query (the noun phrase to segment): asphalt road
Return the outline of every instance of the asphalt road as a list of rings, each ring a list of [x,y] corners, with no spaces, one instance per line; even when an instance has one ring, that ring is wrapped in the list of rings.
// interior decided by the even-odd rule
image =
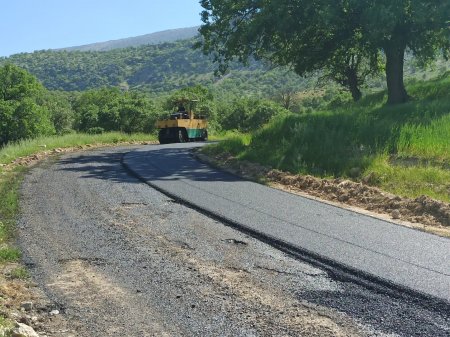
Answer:
[[[342,209],[241,179],[203,164],[191,156],[190,149],[202,144],[176,144],[161,146],[146,146],[125,155],[123,161],[126,166],[144,181],[178,199],[182,200],[219,218],[276,242],[289,245],[317,258],[350,269],[364,278],[377,280],[450,303],[450,240]]]
[[[35,312],[22,314],[44,316],[44,321],[29,322],[41,335],[50,337],[163,336],[370,336],[384,337],[405,336],[448,336],[450,332],[450,314],[445,309],[407,294],[400,296],[338,277],[332,271],[301,260],[224,223],[186,206],[149,186],[128,172],[121,163],[121,158],[145,158],[142,169],[156,163],[165,171],[167,163],[156,161],[150,151],[158,151],[173,162],[184,160],[182,169],[173,174],[161,176],[158,181],[178,186],[195,181],[233,186],[240,181],[192,161],[185,146],[148,147],[105,149],[71,154],[49,160],[33,168],[25,178],[21,192],[21,214],[18,226],[18,243],[33,281],[42,294],[43,299],[33,298]],[[55,317],[48,313],[56,308],[61,313]],[[211,204],[220,204],[220,199],[210,197]],[[243,204],[260,207],[250,199]],[[223,185],[212,192],[220,195]]]

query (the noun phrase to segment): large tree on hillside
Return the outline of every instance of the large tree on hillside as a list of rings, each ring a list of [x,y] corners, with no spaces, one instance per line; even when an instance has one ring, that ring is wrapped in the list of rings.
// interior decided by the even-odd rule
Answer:
[[[276,64],[292,66],[295,72],[302,75],[332,66],[333,73],[341,76],[356,75],[349,70],[348,65],[357,70],[355,60],[362,61],[373,71],[377,70],[380,52],[384,53],[386,60],[386,72],[389,103],[401,103],[408,99],[403,80],[403,65],[404,55],[407,48],[423,62],[434,58],[438,52],[450,50],[450,1],[446,0],[423,1],[417,0],[318,0],[314,1],[296,0],[201,0],[203,24],[199,30],[203,38],[201,45],[204,52],[212,54],[221,71],[226,70],[227,63],[236,58],[245,64],[251,57],[267,59]],[[350,78],[346,78],[348,83],[356,82]]]
[[[424,64],[435,58],[438,53],[442,52],[446,58],[450,49],[450,0],[434,0],[430,1],[416,0],[354,0],[355,4],[361,7],[360,25],[366,40],[374,47],[383,51],[386,58],[386,73],[388,92],[388,103],[402,103],[409,99],[403,83],[403,71],[405,51],[408,50]]]

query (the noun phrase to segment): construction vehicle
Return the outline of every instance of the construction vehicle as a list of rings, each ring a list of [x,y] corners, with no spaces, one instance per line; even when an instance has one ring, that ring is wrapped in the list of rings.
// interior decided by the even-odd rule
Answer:
[[[193,109],[197,101],[193,100],[178,100],[180,101],[174,102],[177,107],[177,111],[170,114],[168,118],[156,121],[156,128],[159,129],[158,137],[160,144],[176,143],[180,143],[192,141],[206,141],[208,137],[207,126],[207,121],[205,117],[195,113]],[[188,110],[185,109],[187,105]]]

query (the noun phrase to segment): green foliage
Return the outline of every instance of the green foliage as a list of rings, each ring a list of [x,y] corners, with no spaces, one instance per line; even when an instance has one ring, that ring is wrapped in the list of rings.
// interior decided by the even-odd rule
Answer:
[[[276,103],[266,100],[262,100],[254,98],[243,98],[241,99],[236,99],[231,102],[222,103],[220,106],[220,112],[218,116],[218,122],[222,129],[227,130],[237,130],[243,132],[253,131],[258,129],[270,121],[270,119],[277,115],[286,114],[290,112]]]
[[[428,82],[417,82],[408,89],[421,98],[402,105],[385,106],[386,92],[365,97],[358,103],[349,103],[331,110],[315,111],[309,114],[296,115],[292,114],[275,116],[270,123],[253,133],[248,146],[234,134],[231,140],[217,145],[216,152],[229,151],[238,157],[292,172],[311,174],[322,176],[349,176],[352,168],[357,168],[365,175],[373,173],[376,178],[373,182],[388,190],[415,197],[421,193],[449,201],[450,177],[448,171],[450,163],[450,96],[450,80],[446,75],[441,78]]]
[[[21,139],[35,137],[39,135],[47,135],[55,132],[49,111],[43,102],[43,96],[45,92],[45,88],[30,74],[14,65],[8,64],[0,69],[0,145]]]
[[[15,262],[19,260],[21,256],[21,254],[19,250],[15,248],[5,247],[1,248],[0,249],[0,263],[9,262]]]
[[[91,90],[83,93],[74,101],[75,119],[75,126],[77,130],[87,132],[93,134],[105,131],[120,131],[129,133],[142,132],[148,132],[152,131],[154,122],[157,118],[157,114],[154,106],[152,102],[142,94],[131,92],[122,92],[117,88],[105,88],[97,90]]]
[[[52,122],[56,132],[56,134],[60,135],[72,132],[74,120],[75,118],[71,103],[72,97],[66,93],[57,91],[46,91],[44,98],[44,106],[49,110]]]
[[[204,9],[202,16],[203,24],[199,30],[204,39],[197,44],[206,53],[211,53],[222,74],[226,71],[229,63],[235,59],[247,64],[253,57],[267,59],[276,64],[293,67],[296,73],[302,75],[326,68],[329,76],[350,89],[354,97],[359,99],[358,84],[364,76],[361,66],[365,64],[369,72],[376,72],[380,69],[378,59],[382,51],[386,59],[386,74],[389,103],[404,103],[408,98],[403,83],[403,69],[404,55],[406,48],[421,60],[433,60],[438,52],[450,50],[450,28],[448,21],[450,14],[450,4],[447,0],[431,1],[352,0],[348,1],[296,1],[282,0],[254,1],[240,0],[236,1],[202,0],[201,4]],[[364,58],[368,62],[360,62]]]
[[[16,279],[25,280],[31,277],[27,269],[23,267],[18,267],[13,269],[12,269],[9,274],[9,277],[12,279]]]
[[[230,73],[224,78],[215,76],[211,60],[200,52],[192,49],[194,39],[171,43],[165,43],[158,45],[148,45],[132,48],[117,49],[105,52],[55,51],[40,51],[29,54],[25,53],[14,55],[8,58],[0,58],[0,65],[8,62],[15,64],[25,69],[37,77],[49,90],[82,91],[109,86],[120,87],[134,91],[146,92],[154,96],[165,95],[185,87],[191,87],[199,84],[214,90],[214,96],[243,95],[261,95],[270,96],[279,88],[287,84],[298,90],[313,82],[299,77],[288,69],[271,69],[261,63],[252,62],[247,69],[237,63],[232,64]]]

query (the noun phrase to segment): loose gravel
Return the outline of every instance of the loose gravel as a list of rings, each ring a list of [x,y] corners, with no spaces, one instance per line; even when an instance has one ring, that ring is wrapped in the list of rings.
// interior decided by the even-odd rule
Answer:
[[[64,155],[57,161],[49,160],[31,170],[22,187],[21,216],[18,231],[18,243],[24,253],[24,262],[29,268],[44,305],[36,304],[51,318],[34,326],[42,335],[52,336],[315,336],[450,336],[450,316],[407,296],[396,297],[349,282],[344,282],[316,267],[287,255],[263,243],[176,202],[126,173],[120,162],[121,156],[132,148],[116,148]],[[50,316],[56,309],[60,314]]]

